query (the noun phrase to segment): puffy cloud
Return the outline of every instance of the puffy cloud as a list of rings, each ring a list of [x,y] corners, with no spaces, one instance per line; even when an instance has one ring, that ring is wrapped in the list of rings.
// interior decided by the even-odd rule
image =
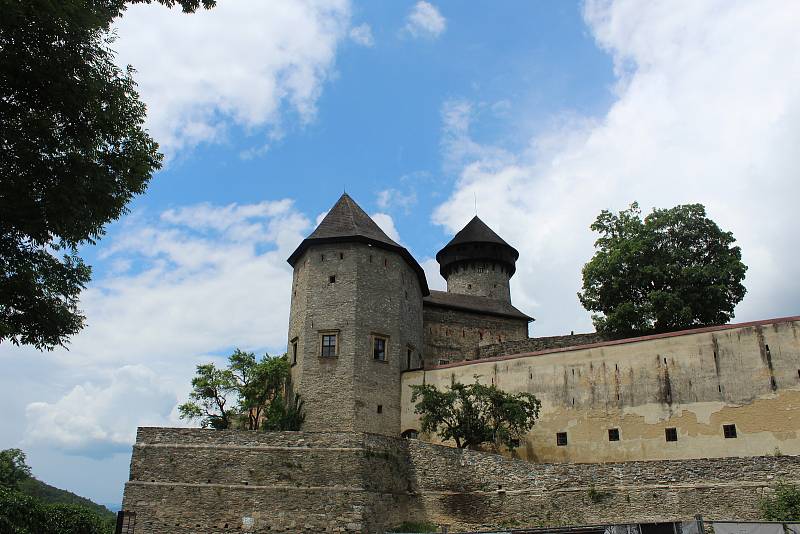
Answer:
[[[389,214],[379,212],[369,215],[379,227],[393,240],[399,244],[403,244],[401,240],[393,219]]]
[[[371,28],[368,24],[364,23],[352,28],[349,33],[351,40],[360,45],[367,47],[372,47],[374,44],[374,40]]]
[[[435,38],[441,35],[446,30],[446,20],[435,6],[428,2],[421,0],[416,3],[407,17],[407,22],[404,30],[414,37]]]
[[[119,39],[115,44],[121,64],[131,64],[137,69],[136,78],[143,100],[148,106],[148,126],[167,154],[202,143],[222,140],[230,124],[250,129],[260,127],[280,128],[284,109],[292,110],[303,122],[314,117],[316,101],[333,67],[337,46],[347,35],[350,9],[348,0],[281,0],[266,2],[221,2],[212,10],[201,10],[191,16],[156,5],[140,4],[130,6],[117,24]],[[243,153],[244,158],[258,155],[257,150]]]
[[[380,209],[385,210],[396,208],[402,209],[404,212],[408,213],[411,207],[416,204],[417,200],[416,192],[412,190],[405,192],[393,188],[389,188],[378,192],[376,203]]]
[[[461,161],[457,184],[449,199],[435,210],[434,219],[455,233],[473,211],[473,195],[477,195],[482,218],[521,251],[517,274],[511,282],[516,305],[538,317],[533,330],[539,335],[591,329],[588,313],[580,307],[575,294],[580,288],[580,268],[592,256],[594,237],[588,227],[602,209],[620,210],[636,199],[646,209],[701,201],[715,221],[736,236],[749,269],[745,282],[749,293],[737,309],[737,320],[793,314],[800,299],[800,260],[795,229],[786,223],[800,195],[797,173],[800,158],[800,66],[791,51],[800,49],[800,5],[776,0],[754,4],[750,2],[691,2],[677,9],[670,2],[606,1],[587,1],[584,16],[599,45],[613,56],[618,80],[615,101],[603,118],[555,116],[552,127],[532,138],[527,149],[514,153],[474,142],[468,131],[476,107],[464,101],[444,105],[444,160]]]
[[[32,446],[41,445],[54,448],[66,453],[99,458],[106,457],[118,452],[128,452],[135,438],[136,428],[140,426],[175,424],[169,416],[176,404],[176,396],[153,371],[143,366],[124,366],[111,373],[108,383],[100,387],[93,382],[77,385],[65,395],[53,403],[43,402],[32,402],[26,407],[27,425],[24,443]]]

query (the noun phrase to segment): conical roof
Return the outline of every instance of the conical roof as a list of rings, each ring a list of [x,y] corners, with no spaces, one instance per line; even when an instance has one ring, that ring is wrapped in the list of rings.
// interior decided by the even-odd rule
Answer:
[[[445,247],[446,248],[453,245],[467,243],[493,243],[511,246],[497,234],[476,215],[467,224],[463,229],[459,231]]]
[[[437,253],[436,259],[440,266],[440,272],[446,279],[449,272],[460,264],[478,261],[488,261],[499,262],[505,265],[512,277],[515,271],[515,263],[519,256],[518,251],[510,245],[479,218],[475,215],[453,238],[450,242]]]
[[[326,215],[314,231],[304,240],[300,244],[287,260],[293,267],[302,255],[310,246],[329,243],[360,242],[395,252],[401,255],[417,274],[423,296],[427,296],[429,291],[424,271],[410,253],[403,247],[391,239],[386,234],[348,194],[344,193]]]
[[[319,225],[307,239],[324,239],[359,236],[382,242],[392,246],[400,246],[385,234],[380,228],[348,194],[344,193],[323,219]]]

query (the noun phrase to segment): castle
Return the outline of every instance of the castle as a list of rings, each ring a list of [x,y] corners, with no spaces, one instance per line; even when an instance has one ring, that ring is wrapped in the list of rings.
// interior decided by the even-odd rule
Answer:
[[[346,193],[288,259],[293,271],[287,352],[291,366],[291,392],[304,398],[306,417],[302,432],[264,432],[139,428],[122,507],[135,514],[138,532],[378,532],[409,519],[466,528],[507,524],[566,524],[676,519],[700,513],[722,519],[756,519],[758,495],[768,491],[776,478],[800,481],[800,316],[616,340],[589,334],[528,338],[529,317],[511,304],[510,282],[519,253],[476,216],[436,255],[448,291],[430,291],[422,267],[404,247],[391,240]],[[436,436],[420,436],[409,386],[424,383],[443,387],[455,381],[471,382],[475,376],[504,390],[533,392],[542,402],[541,418],[515,451],[501,455],[454,449],[434,443]],[[601,503],[588,498],[587,487],[605,496]]]

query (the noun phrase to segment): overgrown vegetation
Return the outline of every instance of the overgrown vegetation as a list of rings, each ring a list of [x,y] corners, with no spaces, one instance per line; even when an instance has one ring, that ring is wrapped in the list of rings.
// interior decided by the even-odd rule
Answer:
[[[109,534],[114,529],[114,514],[99,505],[70,493],[45,484],[32,477],[24,452],[18,449],[0,450],[0,532],[19,534]]]
[[[228,366],[222,370],[211,363],[197,366],[189,401],[179,406],[180,418],[199,421],[203,428],[225,429],[234,428],[250,430],[299,430],[305,418],[302,399],[297,394],[287,401],[287,385],[290,367],[286,356],[263,356],[259,361],[253,353],[236,349],[228,359]]]
[[[800,521],[800,487],[794,484],[786,483],[778,483],[772,496],[764,497],[759,500],[759,509],[764,520],[771,521]]]
[[[475,383],[466,385],[456,382],[443,391],[431,385],[412,385],[412,402],[416,403],[414,412],[420,415],[420,431],[437,433],[443,441],[453,440],[458,448],[468,448],[475,449],[487,442],[495,447],[504,446],[512,450],[519,446],[520,440],[534,425],[539,413],[541,403],[535,396],[529,393],[510,394],[501,390],[494,385],[487,386],[479,383],[479,377],[475,376]]]
[[[386,532],[393,533],[433,533],[438,532],[438,526],[432,523],[412,521],[406,521],[400,525],[389,530]]]
[[[702,204],[680,205],[670,209],[657,209],[642,219],[638,203],[633,203],[630,208],[615,214],[604,209],[590,228],[601,235],[595,243],[596,253],[583,269],[583,291],[577,295],[587,311],[600,312],[592,316],[597,332],[619,337],[663,332],[728,323],[733,316],[734,307],[743,299],[746,290],[742,283],[747,267],[741,262],[741,252],[731,232],[722,231],[707,215]]]

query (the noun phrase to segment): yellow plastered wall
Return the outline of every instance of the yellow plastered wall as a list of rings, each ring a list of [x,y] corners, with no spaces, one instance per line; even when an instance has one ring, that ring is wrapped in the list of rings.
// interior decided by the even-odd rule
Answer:
[[[471,383],[477,374],[482,382],[510,392],[533,392],[543,402],[539,421],[513,454],[535,462],[605,462],[783,454],[800,454],[800,316],[647,337],[532,354],[505,356],[403,373],[401,431],[419,428],[411,399],[410,385],[425,383],[445,387],[455,381]],[[724,438],[723,425],[735,424],[736,438]],[[676,428],[678,441],[666,442],[665,428]],[[557,432],[567,432],[567,446],[556,445]],[[619,429],[619,441],[610,441],[608,429]],[[422,436],[435,442],[436,436]]]

